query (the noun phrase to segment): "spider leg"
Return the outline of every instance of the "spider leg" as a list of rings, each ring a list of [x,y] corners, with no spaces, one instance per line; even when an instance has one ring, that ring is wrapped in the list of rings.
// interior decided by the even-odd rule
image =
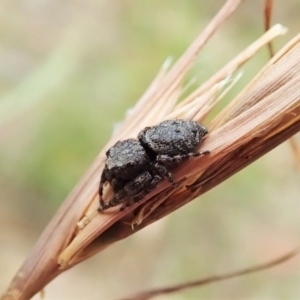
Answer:
[[[154,175],[153,177],[151,176],[152,177],[147,179],[149,180],[143,183],[143,184],[147,185],[145,186],[137,193],[132,196],[133,201],[136,202],[140,201],[141,199],[154,189],[155,189],[158,184],[162,181],[162,177],[158,175]],[[148,171],[147,173],[149,174]]]
[[[135,203],[139,202],[142,199],[150,192],[162,181],[162,177],[158,175],[151,176],[149,172],[145,172],[140,175],[133,181],[128,183],[125,187],[129,196],[128,201],[124,202],[121,208],[121,210],[123,210],[128,207]],[[140,189],[139,193],[137,191]]]
[[[102,173],[100,182],[98,194],[99,194],[99,199],[100,205],[99,210],[103,210],[105,205],[105,203],[103,197],[103,185],[106,180],[104,171],[102,172],[104,173]]]
[[[139,201],[152,190],[158,185],[158,183],[162,181],[162,177],[158,175],[153,176],[148,172],[144,172],[138,176],[134,179],[126,184],[123,188],[116,192],[114,196],[111,200],[106,203],[100,203],[100,210],[105,210],[111,207],[118,205],[122,203],[121,210],[123,210],[127,207]]]
[[[206,155],[210,154],[210,151],[206,150],[207,151],[199,152],[192,152],[185,154],[181,154],[173,156],[166,155],[162,154],[157,155],[156,160],[160,163],[177,163],[182,161],[191,157],[194,157]]]
[[[153,166],[154,170],[160,175],[164,177],[167,177],[168,181],[172,183],[173,187],[177,187],[178,184],[177,183],[174,179],[171,172],[168,171],[167,167],[157,162],[153,164]]]

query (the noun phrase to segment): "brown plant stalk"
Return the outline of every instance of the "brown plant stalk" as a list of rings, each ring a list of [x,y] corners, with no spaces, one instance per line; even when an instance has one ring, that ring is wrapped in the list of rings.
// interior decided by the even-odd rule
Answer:
[[[169,72],[164,67],[118,131],[99,155],[88,171],[61,206],[41,236],[33,250],[16,275],[1,300],[28,300],[59,274],[117,241],[127,237],[175,210],[212,188],[295,134],[300,130],[300,51],[299,36],[290,42],[279,54],[274,57],[248,87],[231,104],[208,125],[210,131],[201,148],[212,151],[209,156],[194,159],[183,164],[174,171],[174,177],[180,183],[178,189],[171,188],[168,182],[164,182],[140,202],[121,212],[117,206],[102,213],[97,213],[98,197],[97,193],[100,175],[104,165],[106,150],[119,139],[135,137],[141,129],[165,119],[177,117],[203,121],[219,100],[218,95],[232,73],[263,46],[279,35],[284,33],[284,29],[278,25],[234,59],[184,101],[175,106],[181,93],[181,85],[196,56],[211,36],[235,10],[241,1],[237,0],[228,0],[221,10]],[[108,188],[104,196],[108,197],[111,192]]]
[[[256,272],[264,271],[270,268],[280,265],[285,262],[289,261],[292,258],[299,254],[299,248],[294,249],[296,250],[291,251],[280,257],[263,264],[252,266],[248,268],[236,271],[211,276],[197,280],[187,282],[172,286],[162,288],[154,289],[147,291],[141,292],[135,295],[120,299],[123,300],[147,300],[152,299],[159,296],[182,291],[188,289],[201,286],[219,282],[222,281],[247,275],[252,274]]]

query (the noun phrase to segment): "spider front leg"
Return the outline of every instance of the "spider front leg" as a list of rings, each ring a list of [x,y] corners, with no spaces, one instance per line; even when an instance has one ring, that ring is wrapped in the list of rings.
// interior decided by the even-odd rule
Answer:
[[[130,201],[125,201],[123,207],[122,205],[121,210],[125,209],[126,207],[130,206],[135,203],[140,201],[143,198],[157,186],[163,179],[161,176],[157,175],[152,176],[149,172],[144,172],[137,177],[132,181],[127,184],[124,188],[126,190],[129,200]]]
[[[126,208],[139,201],[151,191],[158,185],[158,183],[162,181],[162,177],[158,175],[153,176],[148,172],[144,172],[138,176],[134,179],[126,184],[123,188],[116,192],[113,198],[108,202],[103,204],[100,210],[104,210],[113,207],[122,203],[121,211]]]

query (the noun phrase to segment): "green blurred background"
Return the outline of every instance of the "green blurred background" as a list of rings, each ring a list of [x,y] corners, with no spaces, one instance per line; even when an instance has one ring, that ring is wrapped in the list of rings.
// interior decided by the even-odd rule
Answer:
[[[120,1],[87,0],[67,1],[2,0],[0,6],[0,241],[0,293],[4,290],[58,207],[87,169],[108,139],[116,123],[122,120],[127,109],[132,107],[145,90],[167,57],[178,58],[225,1],[168,0]],[[288,144],[286,143],[204,196],[130,238],[115,245],[57,278],[46,289],[46,299],[116,299],[144,289],[176,283],[250,266],[277,257],[300,243],[300,194],[299,175]],[[297,299],[300,295],[300,258],[268,271],[158,299]],[[193,71],[201,83],[260,35],[263,31],[263,1],[247,0],[203,50],[198,58]],[[276,50],[299,31],[300,1],[281,1],[275,3],[274,21],[289,27],[289,33],[275,42]],[[268,59],[265,49],[243,68],[244,75],[236,89],[247,83]]]

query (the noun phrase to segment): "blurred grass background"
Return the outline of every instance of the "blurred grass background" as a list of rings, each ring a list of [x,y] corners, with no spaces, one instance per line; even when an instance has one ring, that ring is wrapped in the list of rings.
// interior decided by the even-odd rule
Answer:
[[[168,0],[120,1],[87,0],[67,1],[2,0],[0,6],[0,252],[0,291],[4,290],[56,210],[108,140],[116,123],[122,120],[127,109],[135,104],[167,57],[178,58],[225,1]],[[204,196],[125,241],[119,243],[55,279],[46,289],[46,299],[115,299],[143,289],[181,282],[248,266],[274,258],[298,245],[300,241],[299,171],[296,170],[291,151],[286,143]],[[291,299],[300,294],[300,258],[269,271],[185,292],[160,299]],[[200,84],[263,32],[263,1],[246,1],[203,50],[191,73],[196,75]],[[299,31],[300,1],[275,1],[274,19],[291,29],[286,36],[275,41],[276,50]],[[232,94],[246,84],[269,58],[265,49],[243,68],[244,75]]]

